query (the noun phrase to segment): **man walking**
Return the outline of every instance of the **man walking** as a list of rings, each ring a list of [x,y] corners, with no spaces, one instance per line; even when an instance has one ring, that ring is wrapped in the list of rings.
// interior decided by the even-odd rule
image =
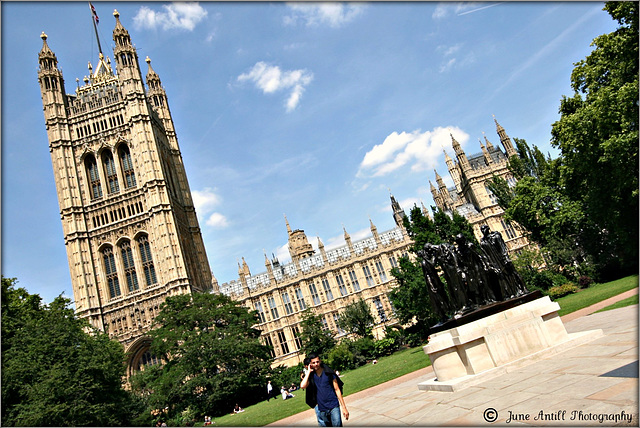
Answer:
[[[310,407],[315,408],[317,417],[318,425],[324,427],[342,427],[341,410],[345,420],[349,420],[349,414],[343,398],[341,389],[343,382],[331,368],[322,363],[319,357],[315,354],[311,354],[307,357],[310,359],[309,366],[301,383],[301,388],[306,390],[306,402]]]

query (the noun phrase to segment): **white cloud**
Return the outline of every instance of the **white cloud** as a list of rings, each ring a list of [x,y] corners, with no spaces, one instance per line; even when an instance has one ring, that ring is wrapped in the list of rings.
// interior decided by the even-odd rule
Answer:
[[[137,29],[153,29],[162,28],[163,30],[178,29],[192,31],[198,23],[204,19],[207,15],[207,11],[197,3],[187,2],[179,2],[161,6],[165,11],[156,11],[151,9],[146,6],[142,6],[135,17],[133,18],[134,24]]]
[[[225,228],[229,226],[229,221],[224,215],[218,212],[213,212],[216,207],[221,203],[221,199],[219,195],[215,193],[214,189],[206,188],[203,190],[196,190],[192,191],[192,196],[196,212],[200,218],[207,218],[205,225],[210,227],[219,228]]]
[[[353,3],[292,3],[287,5],[292,11],[291,15],[285,16],[284,21],[286,25],[295,25],[299,20],[305,22],[307,26],[329,25],[330,27],[337,28],[351,21],[363,11],[365,6]]]
[[[221,202],[221,198],[215,193],[213,189],[209,188],[205,188],[203,191],[197,190],[192,191],[192,196],[196,212],[208,213],[217,205]]]
[[[278,66],[274,66],[258,61],[248,73],[241,74],[237,79],[240,83],[248,80],[254,82],[255,86],[266,94],[273,93],[280,91],[289,91],[289,95],[286,103],[287,112],[294,110],[298,105],[305,89],[313,79],[313,73],[305,70],[282,71]]]
[[[430,168],[435,168],[438,159],[442,154],[442,147],[450,147],[451,142],[450,131],[462,146],[468,139],[468,134],[456,127],[438,127],[431,131],[422,132],[417,130],[410,133],[404,132],[400,133],[394,132],[385,138],[383,142],[375,146],[366,153],[358,171],[357,177],[377,177],[387,175],[401,168],[408,168],[412,171],[420,171]]]
[[[225,228],[229,226],[229,222],[227,218],[222,214],[217,212],[215,212],[210,215],[205,224],[208,226],[216,228]]]

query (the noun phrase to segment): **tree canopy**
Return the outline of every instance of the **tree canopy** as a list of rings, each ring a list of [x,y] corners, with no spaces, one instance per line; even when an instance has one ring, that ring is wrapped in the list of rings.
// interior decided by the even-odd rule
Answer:
[[[595,48],[585,59],[577,62],[571,76],[571,84],[574,94],[562,98],[559,110],[561,118],[552,125],[552,144],[561,150],[560,183],[567,197],[579,204],[584,214],[583,234],[585,247],[604,271],[628,270],[638,272],[638,127],[638,2],[607,2],[604,9],[620,24],[616,31],[596,37],[591,45]]]
[[[16,280],[2,277],[2,426],[120,426],[132,424],[132,416],[136,414],[136,398],[123,388],[123,378],[125,374],[124,353],[121,343],[109,339],[108,335],[90,327],[86,321],[76,318],[69,299],[58,297],[49,305],[43,304],[39,295],[30,294],[23,288],[16,288]]]
[[[150,352],[163,360],[163,364],[148,367],[131,378],[132,387],[139,392],[148,393],[148,405],[153,409],[169,407],[169,418],[186,411],[200,415],[229,413],[239,398],[260,397],[265,384],[271,361],[268,348],[259,342],[261,332],[252,326],[258,323],[256,311],[250,311],[238,302],[222,294],[195,293],[167,298],[154,322],[155,327],[149,334],[152,340]],[[240,406],[252,404],[244,402]]]
[[[336,344],[333,332],[323,328],[322,320],[320,316],[316,315],[310,307],[302,313],[302,320],[300,324],[301,330],[299,336],[301,343],[301,347],[300,351],[306,355],[313,353],[325,358],[327,354]]]
[[[371,312],[369,305],[361,298],[360,299],[346,306],[340,315],[337,325],[348,333],[361,337],[373,337],[371,335],[374,322],[374,318]]]

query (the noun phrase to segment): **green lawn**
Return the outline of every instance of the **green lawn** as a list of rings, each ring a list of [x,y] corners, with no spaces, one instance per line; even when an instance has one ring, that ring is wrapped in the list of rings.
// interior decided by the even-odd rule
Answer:
[[[636,295],[630,297],[622,300],[606,307],[597,311],[598,312],[602,312],[610,310],[624,307],[632,305],[637,305],[639,302],[639,297],[636,293]]]
[[[380,358],[375,366],[371,364],[340,374],[344,382],[344,392],[345,396],[352,394],[388,381],[430,365],[428,357],[423,351],[421,346],[400,351],[391,356]],[[296,396],[288,400],[282,400],[280,396],[267,402],[265,401],[245,408],[245,412],[235,415],[230,414],[225,416],[213,419],[215,426],[264,426],[276,421],[309,409],[305,402],[305,390],[299,390],[292,393]],[[563,297],[556,300],[560,305],[559,316],[565,315],[634,288],[638,287],[638,276],[634,275],[604,284],[598,284],[574,294]],[[638,304],[638,296],[635,296],[635,301],[631,300],[625,304]],[[607,309],[621,306],[611,305]]]
[[[341,372],[341,378],[344,382],[344,395],[346,396],[410,373],[430,365],[429,359],[420,346],[399,351],[390,356],[379,358],[377,365],[369,364],[350,371]],[[262,426],[309,409],[305,401],[305,390],[293,391],[294,398],[283,401],[280,395],[268,402],[264,401],[255,405],[247,407],[243,413],[233,415],[231,414],[213,419],[216,426]]]
[[[559,304],[561,308],[558,314],[562,316],[573,312],[604,300],[624,292],[638,287],[638,275],[634,275],[606,283],[594,285],[586,289],[581,290],[577,293],[565,296],[556,300]]]

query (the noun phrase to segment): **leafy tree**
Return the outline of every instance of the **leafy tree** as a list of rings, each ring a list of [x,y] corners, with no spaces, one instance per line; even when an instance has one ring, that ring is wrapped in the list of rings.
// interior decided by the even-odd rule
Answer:
[[[310,307],[302,313],[301,330],[299,336],[301,343],[301,352],[307,355],[314,352],[320,356],[325,359],[329,351],[335,347],[336,343],[333,332],[322,328],[323,324],[320,316],[316,315]]]
[[[261,332],[253,327],[257,322],[257,314],[227,296],[220,294],[196,293],[166,298],[154,322],[156,326],[149,334],[152,339],[150,351],[163,359],[163,364],[149,367],[132,377],[131,384],[135,391],[148,393],[148,404],[152,410],[169,406],[169,418],[174,417],[188,409],[198,415],[227,413],[240,398],[254,397],[256,402],[263,391],[271,361],[268,348],[259,342]]]
[[[360,299],[346,306],[340,315],[337,325],[348,333],[361,337],[372,337],[372,327],[374,323],[374,319],[369,306],[361,297]]]
[[[17,280],[2,277],[2,426],[115,426],[130,425],[139,410],[136,398],[122,387],[125,373],[125,358],[122,344],[109,339],[108,335],[90,327],[86,321],[76,317],[68,299],[59,296],[49,305],[43,304],[39,295],[31,295],[23,288],[16,288]]]
[[[562,98],[559,110],[561,118],[552,125],[552,144],[560,149],[562,157],[561,183],[568,197],[582,206],[585,215],[584,240],[587,250],[605,270],[619,274],[625,271],[638,272],[638,120],[639,116],[638,97],[638,2],[607,2],[604,9],[620,24],[614,32],[596,37],[592,44],[595,48],[585,59],[575,64],[571,77],[573,96]]]

